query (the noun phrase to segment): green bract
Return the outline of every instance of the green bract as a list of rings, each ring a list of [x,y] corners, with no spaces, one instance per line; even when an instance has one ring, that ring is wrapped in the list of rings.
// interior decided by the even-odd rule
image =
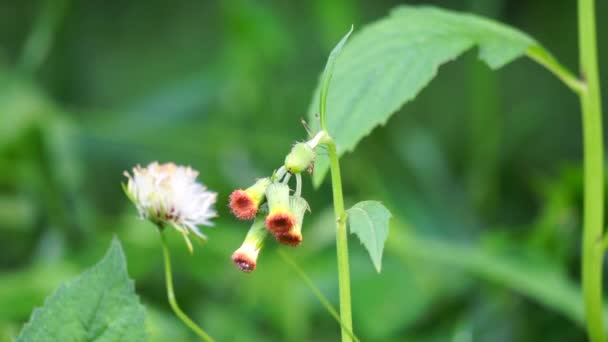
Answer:
[[[281,183],[273,183],[267,188],[266,192],[266,196],[268,203],[269,211],[272,215],[272,213],[278,211],[289,211],[289,192],[290,190],[288,185]]]

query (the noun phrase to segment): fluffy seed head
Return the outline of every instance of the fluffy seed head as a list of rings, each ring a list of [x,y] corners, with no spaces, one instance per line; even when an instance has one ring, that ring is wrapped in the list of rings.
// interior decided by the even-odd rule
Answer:
[[[212,226],[211,219],[217,215],[213,208],[217,194],[208,190],[204,185],[196,181],[198,172],[189,167],[178,166],[173,163],[160,164],[156,161],[143,168],[139,165],[132,169],[132,175],[125,171],[124,175],[128,178],[127,184],[122,186],[126,194],[136,207],[142,219],[148,219],[160,227],[170,225],[186,236],[191,232],[202,238],[206,237],[198,230],[198,225]]]

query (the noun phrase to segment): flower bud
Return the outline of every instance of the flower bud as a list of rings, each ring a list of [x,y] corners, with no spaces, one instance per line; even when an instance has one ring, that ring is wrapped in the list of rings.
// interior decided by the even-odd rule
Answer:
[[[266,191],[266,195],[268,202],[269,210],[269,214],[266,218],[266,226],[272,233],[281,233],[289,231],[296,223],[296,219],[290,208],[289,192],[290,190],[288,185],[280,183],[274,183],[270,185]]]
[[[292,212],[296,218],[296,225],[286,232],[282,233],[277,233],[274,235],[276,240],[282,244],[294,247],[296,247],[300,245],[302,241],[302,236],[301,231],[304,217],[305,213],[309,208],[307,201],[303,198],[298,196],[292,196],[290,199],[290,207]]]
[[[313,148],[306,143],[296,143],[292,148],[289,154],[286,156],[284,164],[286,168],[289,172],[293,174],[297,174],[302,172],[308,169],[313,162],[315,158],[315,153]]]
[[[231,192],[229,205],[232,212],[238,219],[245,220],[253,219],[256,215],[260,204],[263,200],[267,188],[271,182],[269,178],[263,178],[258,180],[255,184],[245,190],[239,189]]]
[[[256,269],[257,259],[259,252],[263,246],[264,241],[268,233],[264,226],[264,220],[263,216],[258,215],[255,219],[247,234],[243,243],[232,255],[232,260],[237,267],[244,272],[250,272]]]

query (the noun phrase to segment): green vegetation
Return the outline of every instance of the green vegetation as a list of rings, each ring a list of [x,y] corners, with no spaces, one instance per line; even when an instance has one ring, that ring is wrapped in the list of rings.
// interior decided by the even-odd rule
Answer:
[[[604,234],[603,148],[600,83],[607,39],[600,39],[608,28],[594,16],[608,11],[608,3],[585,0],[569,3],[486,0],[409,2],[406,6],[391,2],[314,1],[298,4],[238,0],[213,3],[182,1],[168,5],[154,2],[105,3],[46,0],[35,5],[10,0],[0,4],[0,324],[0,341],[69,339],[193,341],[199,336],[220,341],[314,340],[411,341],[559,341],[604,340],[607,315],[602,290],[603,259],[608,240]],[[320,141],[313,176],[297,176],[297,196],[304,194],[312,210],[303,222],[301,246],[296,249],[266,243],[251,274],[241,273],[230,259],[250,227],[233,218],[227,205],[231,190],[247,187],[282,164],[295,141],[306,141],[321,130],[328,133]],[[161,235],[152,223],[141,220],[121,189],[122,171],[157,160],[191,166],[200,172],[198,180],[218,194],[214,227],[204,229],[207,240],[192,239],[191,254],[171,226]],[[311,152],[304,159],[288,158],[295,169],[305,172]]]

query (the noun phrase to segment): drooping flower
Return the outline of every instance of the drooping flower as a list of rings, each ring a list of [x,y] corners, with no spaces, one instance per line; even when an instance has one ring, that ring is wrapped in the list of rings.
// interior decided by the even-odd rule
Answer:
[[[239,189],[234,191],[230,196],[230,200],[229,205],[232,212],[238,219],[245,220],[253,219],[256,215],[260,204],[263,200],[265,195],[265,191],[271,182],[269,178],[263,178],[258,180],[255,184],[245,190]]]
[[[256,269],[257,263],[257,258],[260,251],[263,246],[264,241],[268,233],[264,225],[264,213],[256,217],[246,236],[244,241],[240,247],[232,254],[232,259],[234,263],[241,271],[250,272]]]
[[[290,229],[286,232],[274,234],[276,240],[282,244],[294,247],[296,247],[300,245],[302,241],[302,235],[301,231],[303,222],[304,214],[309,208],[307,201],[303,198],[298,196],[291,196],[290,199],[290,207],[292,212],[296,218],[296,224]]]
[[[147,219],[154,223],[161,229],[168,225],[172,226],[183,235],[191,252],[192,246],[188,237],[190,232],[201,238],[206,239],[205,235],[198,229],[198,225],[212,226],[211,219],[217,215],[213,208],[217,194],[209,190],[196,180],[199,173],[190,167],[178,166],[173,163],[160,164],[156,161],[143,168],[139,165],[132,169],[132,175],[125,170],[124,174],[128,179],[127,185],[122,184],[126,194],[135,205],[142,219]]]
[[[288,185],[281,183],[272,183],[266,191],[266,195],[268,202],[269,210],[269,214],[266,218],[265,222],[267,229],[274,234],[288,232],[296,223],[296,219],[290,209],[289,194],[290,189]]]

